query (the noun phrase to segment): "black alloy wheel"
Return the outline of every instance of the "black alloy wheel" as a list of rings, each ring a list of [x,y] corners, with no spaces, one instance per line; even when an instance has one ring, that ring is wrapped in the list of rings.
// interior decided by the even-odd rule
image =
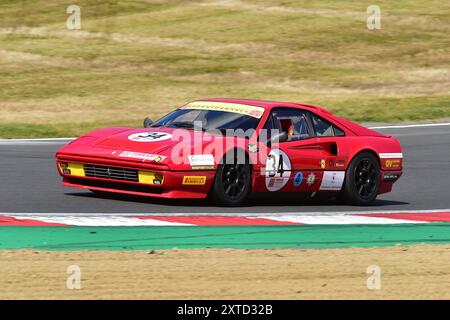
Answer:
[[[245,200],[250,191],[251,181],[251,171],[248,159],[237,151],[235,151],[231,161],[225,161],[229,159],[225,155],[223,163],[220,164],[217,171],[216,176],[212,190],[212,195],[222,204],[228,206],[236,206],[242,204]]]
[[[344,185],[343,196],[346,201],[352,204],[359,205],[368,205],[374,202],[380,190],[381,179],[380,166],[377,158],[370,152],[365,151],[357,155],[350,164],[347,170]]]

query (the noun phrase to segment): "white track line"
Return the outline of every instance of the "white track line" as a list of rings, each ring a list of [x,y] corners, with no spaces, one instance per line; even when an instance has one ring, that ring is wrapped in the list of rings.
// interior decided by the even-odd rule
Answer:
[[[16,214],[16,215],[9,216],[21,220],[25,220],[29,219],[51,223],[57,223],[78,226],[193,226],[193,224],[182,223],[145,219],[140,219],[132,217],[118,216],[88,216],[90,217],[82,216],[46,216],[40,215],[28,216]]]
[[[138,219],[134,217],[100,216],[85,217],[77,216],[56,216],[52,217],[39,215],[31,216],[15,215],[10,217],[20,220],[28,220],[39,221],[49,223],[57,223],[72,226],[107,226],[111,227],[118,226],[193,226],[199,225],[194,220],[193,223],[186,223],[173,221],[166,221],[153,218]],[[308,215],[297,216],[289,215],[272,216],[246,217],[246,219],[266,219],[274,221],[289,222],[298,224],[321,225],[343,225],[366,224],[383,224],[426,223],[423,221],[419,221],[404,219],[392,219],[388,216],[382,217],[372,217],[357,215],[349,215],[345,216],[339,215],[330,216]],[[211,225],[214,225],[214,217],[211,217]],[[241,219],[244,217],[239,217]]]
[[[76,139],[77,138],[42,138],[40,139],[0,139],[0,145],[41,145],[60,144],[65,144],[72,141]]]
[[[323,225],[326,224],[336,225],[359,224],[392,224],[415,223],[423,223],[422,221],[418,221],[402,219],[392,219],[387,217],[370,217],[358,215],[335,215],[331,216],[329,215],[325,216],[321,215],[304,215],[294,216],[285,215],[281,216],[261,216],[258,218],[263,218],[271,220],[304,224],[310,224],[315,225],[319,224]]]
[[[166,212],[150,213],[48,213],[39,213],[41,212],[26,213],[0,212],[0,216],[39,216],[56,217],[61,216],[84,217],[116,217],[139,216],[144,216],[148,217],[155,216],[239,216],[245,217],[286,216],[342,216],[351,215],[374,214],[385,214],[408,213],[427,213],[446,212],[450,212],[450,209],[435,209],[431,210],[388,210],[346,211],[338,212],[340,211],[318,212],[296,212],[264,213],[260,212],[242,213],[219,212],[201,213],[170,213]]]
[[[19,220],[28,220],[39,221],[49,223],[57,223],[72,226],[106,226],[110,227],[121,226],[194,226],[199,225],[194,218],[191,223],[186,223],[185,219],[190,215],[176,216],[172,215],[171,218],[176,221],[167,221],[161,220],[157,217],[148,216],[142,219],[133,216],[101,215],[84,216],[78,215],[51,215],[53,216],[39,214],[31,215],[16,214],[7,216]],[[279,214],[265,215],[261,214],[253,216],[240,215],[238,219],[267,219],[272,221],[287,222],[298,224],[313,225],[341,225],[374,224],[378,225],[383,224],[397,224],[426,223],[431,221],[416,221],[413,217],[409,220],[406,214],[404,219],[390,218],[390,214],[384,214],[384,216],[379,216],[355,214],[329,214],[325,215],[307,213],[309,214]],[[215,216],[220,217],[221,220],[225,217],[217,215],[212,215],[208,217],[203,217],[200,219],[211,219],[210,224],[214,226]],[[177,217],[183,221],[177,222]],[[234,217],[228,216],[229,220]],[[433,215],[429,211],[428,214]]]
[[[411,128],[430,127],[446,126],[450,126],[450,123],[432,123],[430,124],[421,124],[401,125],[383,126],[369,127],[369,129],[392,129]]]
[[[19,139],[0,139],[0,141],[53,141],[68,140],[72,140],[77,138],[73,137],[71,138],[37,138],[31,139],[27,138]]]

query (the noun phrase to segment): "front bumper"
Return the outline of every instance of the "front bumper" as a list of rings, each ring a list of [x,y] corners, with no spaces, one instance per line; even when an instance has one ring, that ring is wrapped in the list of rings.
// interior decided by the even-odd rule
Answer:
[[[62,186],[84,189],[110,192],[124,194],[163,198],[205,198],[208,194],[215,177],[215,170],[202,171],[198,170],[180,171],[168,170],[167,166],[159,166],[148,164],[127,163],[123,161],[89,159],[85,158],[65,156],[57,156],[57,166],[59,174],[63,177]],[[93,165],[108,173],[107,177],[103,176],[93,175],[91,168]],[[118,172],[126,172],[119,177],[116,173]],[[135,175],[131,174],[135,171]]]

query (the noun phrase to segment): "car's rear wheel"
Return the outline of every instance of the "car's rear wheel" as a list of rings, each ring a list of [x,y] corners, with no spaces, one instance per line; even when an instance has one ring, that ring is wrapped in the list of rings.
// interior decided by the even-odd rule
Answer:
[[[370,205],[376,198],[380,188],[380,167],[377,159],[371,152],[362,152],[355,157],[350,164],[347,170],[345,179],[343,195],[345,200],[351,204],[358,205]]]
[[[232,157],[231,161],[225,161],[226,157],[222,163],[218,167],[212,191],[212,195],[220,204],[228,206],[236,206],[242,204],[246,199],[250,191],[251,181],[251,170],[247,158],[241,156],[238,152],[234,152],[234,157]],[[243,159],[247,159],[244,161],[238,161]]]

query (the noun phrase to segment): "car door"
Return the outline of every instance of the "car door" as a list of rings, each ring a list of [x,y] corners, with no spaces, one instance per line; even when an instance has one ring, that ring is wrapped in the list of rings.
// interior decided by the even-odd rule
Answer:
[[[310,118],[315,137],[318,145],[322,151],[321,170],[321,183],[319,189],[321,191],[328,191],[332,192],[341,191],[345,177],[345,166],[347,162],[347,152],[342,150],[342,139],[345,138],[345,132],[336,125],[314,113],[310,112]]]
[[[274,130],[288,133],[288,139],[284,141],[272,145],[268,154],[264,172],[265,185],[266,191],[275,192],[314,192],[320,189],[323,176],[330,164],[334,164],[337,155],[336,144],[334,140],[327,137],[318,137],[315,132],[310,114],[308,111],[297,108],[276,108],[271,111],[270,120],[272,124],[269,126],[265,125],[266,129],[270,128]]]

